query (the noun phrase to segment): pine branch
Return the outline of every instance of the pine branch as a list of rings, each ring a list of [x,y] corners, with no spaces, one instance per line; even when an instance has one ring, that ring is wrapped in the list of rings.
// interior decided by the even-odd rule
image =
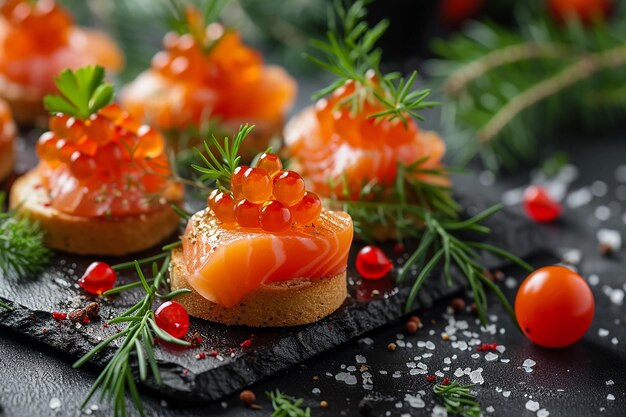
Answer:
[[[452,416],[469,417],[480,417],[482,413],[480,405],[476,400],[476,396],[471,391],[472,385],[460,385],[455,381],[447,385],[438,384],[433,388],[434,394],[442,400],[446,408],[448,414]]]

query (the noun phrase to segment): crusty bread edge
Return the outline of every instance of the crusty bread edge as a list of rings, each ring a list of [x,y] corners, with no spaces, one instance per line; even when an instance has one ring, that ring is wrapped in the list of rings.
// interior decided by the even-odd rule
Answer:
[[[188,287],[192,292],[179,295],[175,299],[185,307],[190,315],[210,321],[231,325],[244,325],[254,327],[282,327],[302,325],[318,321],[336,311],[343,303],[347,296],[347,288],[346,271],[332,277],[312,279],[295,279],[279,283],[261,286],[258,291],[248,295],[236,306],[227,308],[206,299],[188,285],[187,279],[188,273],[184,263],[182,249],[178,248],[172,252],[170,268],[171,289],[175,290]]]
[[[116,218],[86,218],[63,213],[49,206],[49,199],[45,190],[41,187],[39,174],[35,171],[31,171],[15,181],[10,194],[10,206],[19,212],[24,213],[31,219],[39,223],[40,228],[45,232],[44,243],[50,248],[83,255],[121,256],[147,249],[162,241],[176,231],[180,223],[178,215],[169,207],[147,214]]]

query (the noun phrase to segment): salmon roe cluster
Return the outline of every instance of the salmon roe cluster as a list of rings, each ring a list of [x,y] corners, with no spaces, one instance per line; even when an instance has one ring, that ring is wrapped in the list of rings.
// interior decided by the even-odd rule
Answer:
[[[49,191],[52,206],[61,211],[82,216],[119,216],[149,212],[164,205],[159,196],[171,197],[165,191],[174,192],[171,180],[167,178],[171,173],[165,151],[164,139],[158,131],[140,123],[116,104],[112,104],[105,107],[85,121],[63,114],[56,114],[49,118],[49,130],[39,138],[36,149],[41,162],[39,167],[44,185]]]
[[[300,175],[293,171],[284,170],[281,162],[277,155],[270,153],[263,153],[254,167],[242,166],[236,168],[231,178],[231,193],[216,190],[209,196],[208,205],[220,221],[225,224],[236,225],[245,228],[259,228],[268,232],[280,233],[289,230],[292,226],[308,224],[315,221],[320,215],[322,208],[321,199],[314,193],[306,190],[305,182]]]
[[[364,185],[374,183],[384,186],[391,186],[396,179],[399,162],[408,167],[420,160],[420,169],[433,169],[441,166],[441,160],[445,152],[445,143],[435,132],[421,131],[413,119],[407,116],[406,127],[401,120],[374,119],[369,116],[386,109],[375,97],[368,97],[362,100],[360,109],[355,113],[349,101],[360,86],[353,81],[348,81],[328,98],[321,100],[292,119],[285,128],[285,139],[288,153],[298,163],[301,173],[311,185],[312,189],[323,196],[344,195],[344,188],[348,189],[352,198],[358,198]],[[448,181],[444,178],[419,173],[420,178],[431,183]],[[369,75],[369,79],[374,85],[378,83],[374,75]]]

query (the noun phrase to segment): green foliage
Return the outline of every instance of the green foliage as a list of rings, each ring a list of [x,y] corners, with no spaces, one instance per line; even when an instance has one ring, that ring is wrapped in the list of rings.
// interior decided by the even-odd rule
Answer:
[[[302,408],[303,399],[299,399],[295,400],[287,396],[277,389],[275,391],[271,391],[266,393],[272,404],[273,410],[271,417],[311,417],[311,412],[310,407]]]
[[[114,96],[114,87],[110,84],[104,82],[105,72],[103,68],[99,66],[86,66],[73,71],[69,69],[63,70],[55,80],[55,83],[61,95],[47,95],[44,99],[44,104],[47,111],[51,113],[62,113],[85,120],[102,108],[111,103]]]
[[[389,26],[388,20],[382,20],[371,29],[366,20],[367,13],[366,6],[368,1],[358,0],[345,7],[341,0],[335,0],[334,5],[335,14],[329,12],[329,29],[326,40],[311,40],[311,46],[318,52],[314,55],[305,54],[306,58],[328,72],[335,76],[334,82],[316,93],[312,98],[316,100],[331,94],[349,81],[354,81],[356,89],[339,104],[349,109],[354,113],[360,113],[365,100],[377,100],[386,110],[368,116],[380,120],[384,119],[389,120],[400,119],[405,125],[408,117],[422,118],[417,111],[436,106],[437,103],[425,101],[431,90],[413,90],[414,84],[417,78],[416,70],[406,79],[397,73],[383,74],[380,69],[382,50],[375,45]],[[372,77],[379,79],[380,83],[373,81]]]
[[[33,277],[38,273],[47,265],[50,260],[52,253],[43,243],[43,233],[39,228],[38,224],[30,220],[26,217],[10,211],[3,211],[6,195],[0,192],[0,272],[4,275],[12,275],[22,278]]]
[[[442,400],[446,408],[448,415],[464,417],[480,417],[482,413],[480,408],[480,404],[476,401],[476,396],[472,393],[471,389],[474,385],[460,385],[455,381],[448,385],[438,384],[433,388],[434,393]]]
[[[443,115],[452,151],[463,164],[479,153],[488,168],[497,169],[503,167],[515,169],[525,162],[535,162],[546,150],[546,144],[551,143],[554,133],[564,128],[594,130],[605,129],[622,121],[626,113],[626,42],[626,16],[624,4],[617,2],[615,13],[605,22],[599,21],[587,28],[574,19],[565,24],[555,23],[545,9],[544,2],[520,2],[516,15],[516,27],[510,30],[492,22],[474,22],[461,33],[447,40],[440,40],[434,43],[434,50],[443,59],[430,62],[430,73],[442,79],[445,98]]]

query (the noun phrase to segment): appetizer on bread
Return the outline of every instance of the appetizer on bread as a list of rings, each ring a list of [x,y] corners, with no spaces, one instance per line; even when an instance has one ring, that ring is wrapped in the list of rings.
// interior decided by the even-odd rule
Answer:
[[[27,213],[46,233],[45,242],[49,247],[79,254],[122,255],[143,250],[156,244],[178,229],[179,218],[169,204],[183,201],[183,188],[171,180],[171,171],[166,157],[164,139],[158,131],[140,123],[115,104],[110,104],[114,94],[112,86],[104,82],[104,70],[100,67],[88,67],[76,71],[64,70],[56,80],[60,95],[46,97],[45,104],[50,113],[49,128],[38,140],[37,151],[40,161],[38,166],[16,181],[11,191],[10,203],[17,211]]]
[[[13,167],[14,157],[14,151],[13,146],[16,133],[16,127],[14,123],[8,106],[6,102],[0,99],[0,182],[4,181],[11,172]]]
[[[164,50],[154,56],[151,67],[142,73],[122,90],[121,102],[135,117],[140,117],[153,126],[167,132],[174,149],[180,149],[199,144],[208,127],[225,134],[237,129],[244,121],[254,123],[256,127],[242,150],[242,157],[248,160],[268,147],[269,140],[282,132],[285,115],[294,101],[297,83],[279,66],[265,65],[259,52],[243,44],[240,32],[217,23],[206,24],[199,10],[188,6],[183,13],[182,29],[179,33],[171,32],[164,37]]]
[[[352,221],[348,213],[325,210],[316,194],[306,190],[303,179],[296,172],[284,170],[280,160],[274,153],[263,153],[254,167],[240,166],[231,171],[216,175],[218,188],[208,198],[208,208],[197,213],[190,218],[182,240],[182,246],[173,250],[170,271],[172,290],[191,288],[193,293],[182,294],[176,298],[192,316],[227,324],[257,326],[292,326],[314,322],[330,314],[342,305],[347,295],[346,271],[348,255],[353,235]],[[242,139],[251,129],[244,126],[232,144],[221,149],[237,148]],[[227,164],[232,168],[237,164]]]
[[[110,70],[119,70],[123,64],[122,53],[108,35],[95,30],[74,26],[71,14],[52,0],[2,0],[0,4],[0,96],[7,100],[18,123],[32,123],[40,119],[45,119],[45,111],[42,105],[44,96],[55,91],[54,78],[64,68],[77,68],[89,64],[98,64]]]

